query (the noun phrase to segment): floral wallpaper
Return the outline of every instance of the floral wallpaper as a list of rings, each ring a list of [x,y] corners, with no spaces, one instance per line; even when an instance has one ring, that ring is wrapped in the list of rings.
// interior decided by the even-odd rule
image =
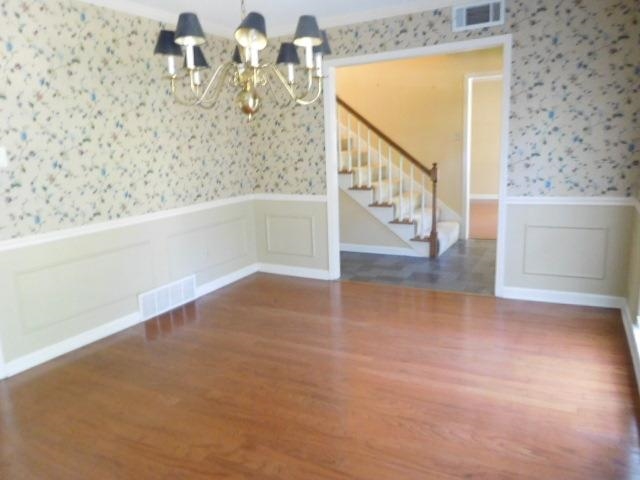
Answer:
[[[220,108],[209,111],[179,107],[171,99],[168,82],[163,79],[164,63],[152,54],[160,24],[87,4],[62,0],[1,0],[0,8],[0,145],[7,149],[10,168],[0,171],[0,240],[187,205],[252,192],[254,178],[246,159],[250,138],[237,132],[247,130],[246,120],[237,112],[232,98],[224,98]],[[233,47],[231,41],[212,38],[203,48],[211,64],[229,58]]]
[[[507,0],[506,24],[500,27],[456,33],[451,32],[450,9],[437,10],[343,27],[328,29],[334,57],[353,56],[507,33],[513,34],[508,195],[589,196],[630,196],[636,194],[640,169],[640,35],[637,0]],[[269,105],[253,125],[253,143],[257,174],[256,187],[259,191],[293,193],[325,193],[323,107],[298,108],[293,115],[287,110]]]
[[[325,194],[323,105],[291,108],[277,88],[267,94],[260,114],[250,122],[237,113],[230,90],[212,112],[175,106],[164,81],[162,60],[152,55],[159,23],[70,0],[0,0],[0,145],[8,150],[9,169],[0,169],[0,240],[44,232],[255,192]],[[502,27],[452,34],[449,8],[329,29],[334,56],[358,55],[507,33],[513,33],[511,121],[508,181],[509,195],[635,196],[640,168],[640,72],[637,0],[507,0],[507,23]],[[204,50],[212,65],[230,56],[232,40],[211,37]],[[278,40],[274,38],[264,58],[275,59]]]

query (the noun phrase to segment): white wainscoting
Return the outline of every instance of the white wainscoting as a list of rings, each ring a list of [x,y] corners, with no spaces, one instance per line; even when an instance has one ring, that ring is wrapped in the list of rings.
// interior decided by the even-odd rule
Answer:
[[[507,197],[505,229],[499,233],[505,241],[504,273],[503,282],[495,287],[497,296],[517,299],[620,308],[620,299],[625,297],[631,235],[630,222],[634,213],[635,200],[630,198],[608,197],[560,197]]]
[[[0,320],[0,378],[13,375],[73,350],[142,322],[138,309],[137,295],[185,276],[196,275],[197,296],[204,295],[258,271],[311,278],[328,279],[326,247],[326,197],[260,194],[221,200],[199,205],[19,239],[0,242],[0,304],[2,308]],[[267,230],[266,217],[270,218],[268,237],[257,238]],[[267,238],[272,247],[267,249]]]

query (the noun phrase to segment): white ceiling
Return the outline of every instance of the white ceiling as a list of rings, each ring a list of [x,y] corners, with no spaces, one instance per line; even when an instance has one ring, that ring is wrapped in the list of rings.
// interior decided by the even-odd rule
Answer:
[[[245,0],[247,11],[258,11],[266,17],[268,36],[275,36],[293,34],[299,16],[303,14],[311,14],[317,17],[321,28],[350,24],[369,20],[439,8],[462,2],[453,0]],[[240,0],[88,0],[86,2],[129,13],[150,18],[175,25],[179,12],[190,11],[197,13],[205,30],[209,33],[226,36],[230,36],[240,22]]]

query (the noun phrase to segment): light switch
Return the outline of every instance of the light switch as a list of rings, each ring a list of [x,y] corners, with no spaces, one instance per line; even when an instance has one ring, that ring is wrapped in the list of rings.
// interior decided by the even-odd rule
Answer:
[[[0,147],[0,170],[9,168],[8,167],[8,159],[7,152],[5,147]]]

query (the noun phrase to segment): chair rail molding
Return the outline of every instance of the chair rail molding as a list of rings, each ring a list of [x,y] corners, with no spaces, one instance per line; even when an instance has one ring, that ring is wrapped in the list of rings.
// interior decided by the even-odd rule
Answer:
[[[279,201],[302,202],[327,202],[327,195],[321,195],[283,194],[269,193],[257,193],[214,200],[171,209],[164,210],[102,222],[66,228],[58,230],[0,241],[0,252],[8,251],[77,237],[140,224],[174,217],[241,203],[255,201]]]

